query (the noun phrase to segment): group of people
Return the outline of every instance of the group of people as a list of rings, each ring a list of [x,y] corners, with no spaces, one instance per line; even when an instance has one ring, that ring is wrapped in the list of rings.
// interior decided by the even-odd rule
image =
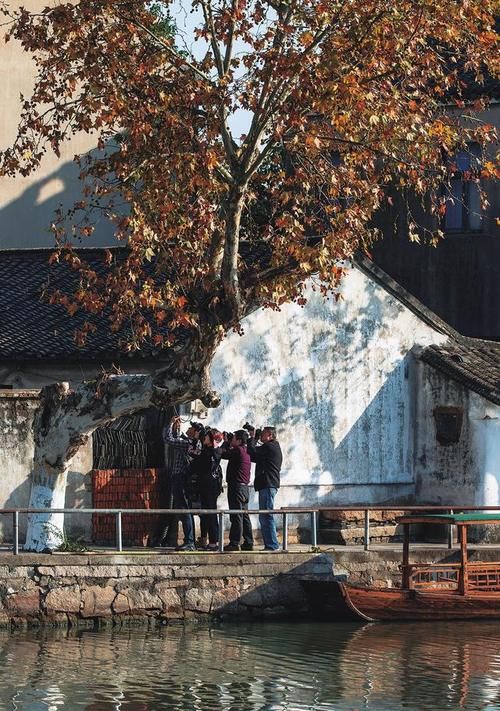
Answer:
[[[254,489],[258,492],[259,509],[270,510],[274,509],[274,500],[280,484],[280,474],[282,463],[282,454],[274,427],[267,426],[259,430],[248,423],[233,433],[221,432],[213,427],[206,427],[198,422],[192,422],[184,435],[181,431],[181,417],[174,416],[164,431],[163,437],[171,452],[169,462],[172,490],[172,504],[174,509],[186,509],[195,508],[216,510],[218,498],[223,490],[221,459],[227,460],[226,478],[229,509],[238,512],[230,514],[229,542],[223,549],[228,552],[253,551],[254,539],[250,517],[247,513],[250,493],[251,463],[255,463]],[[218,551],[219,526],[217,513],[201,514],[201,542],[204,550]],[[280,547],[277,537],[274,516],[268,513],[261,513],[259,519],[265,551],[277,551]],[[183,514],[181,518],[184,540],[177,550],[186,551],[196,550],[193,514]]]

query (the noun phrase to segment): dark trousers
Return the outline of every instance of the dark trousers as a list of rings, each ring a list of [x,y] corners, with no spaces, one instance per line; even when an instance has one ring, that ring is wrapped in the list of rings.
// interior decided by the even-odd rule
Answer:
[[[184,487],[184,482],[179,480],[173,480],[173,506],[177,509],[185,509],[192,508],[191,502]],[[192,514],[182,514],[180,518],[183,530],[185,545],[194,545],[194,519]]]
[[[253,533],[250,519],[247,513],[240,514],[230,514],[230,518],[231,524],[229,536],[230,544],[236,545],[240,545],[242,536],[245,544],[253,545]],[[249,486],[237,483],[228,483],[228,500],[229,508],[231,509],[244,511],[248,509],[249,495]]]
[[[178,526],[179,521],[178,517],[172,514],[165,514],[159,517],[158,526],[150,544],[156,546],[161,546],[165,545],[171,547],[177,546]],[[168,509],[173,508],[172,480],[168,470],[165,468],[160,471],[160,483],[159,500],[160,508]]]
[[[217,514],[205,514],[201,516],[201,529],[202,535],[208,535],[209,544],[218,544],[219,530],[218,519]],[[218,490],[213,487],[200,487],[201,508],[206,509],[217,509]]]

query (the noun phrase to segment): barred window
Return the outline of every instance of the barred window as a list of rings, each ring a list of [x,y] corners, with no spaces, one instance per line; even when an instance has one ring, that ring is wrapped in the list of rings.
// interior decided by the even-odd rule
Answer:
[[[448,166],[450,173],[449,183],[445,188],[446,211],[444,218],[444,232],[477,232],[481,230],[482,224],[480,189],[479,181],[481,168],[481,147],[475,143],[469,145],[467,149],[461,150],[448,160]]]

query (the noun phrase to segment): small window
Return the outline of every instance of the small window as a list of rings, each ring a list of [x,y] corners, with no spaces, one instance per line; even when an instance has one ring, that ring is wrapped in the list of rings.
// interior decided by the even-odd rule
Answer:
[[[444,232],[477,232],[481,230],[482,222],[479,178],[481,169],[481,150],[479,144],[473,143],[466,149],[458,151],[454,156],[447,161],[450,177],[448,185],[444,189],[444,193],[446,208],[444,219]]]
[[[434,415],[436,427],[436,438],[440,445],[448,445],[458,443],[460,439],[463,421],[463,409],[458,407],[441,406],[434,409]]]

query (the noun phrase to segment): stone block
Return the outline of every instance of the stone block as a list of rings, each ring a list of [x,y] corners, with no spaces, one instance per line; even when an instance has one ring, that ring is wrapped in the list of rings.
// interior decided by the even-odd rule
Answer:
[[[120,595],[121,595],[127,598],[130,612],[136,614],[146,614],[151,611],[157,611],[162,610],[163,606],[162,601],[158,595],[150,592],[147,588],[138,588],[130,587],[121,591]]]
[[[112,604],[112,609],[115,614],[124,614],[130,612],[130,606],[128,597],[124,594],[120,592],[116,596]]]
[[[122,577],[135,578],[158,578],[162,579],[167,578],[172,578],[174,575],[173,571],[174,567],[170,565],[165,565],[159,564],[157,565],[152,565],[140,566],[134,565],[127,566],[122,569]]]
[[[263,586],[259,586],[255,588],[247,590],[241,596],[241,603],[249,607],[259,607],[263,606],[264,602],[263,591]]]
[[[116,595],[115,590],[109,586],[104,587],[96,586],[91,586],[82,590],[82,599],[83,605],[80,613],[84,618],[89,617],[109,617],[112,613],[111,607]]]
[[[61,579],[67,577],[83,578],[94,577],[90,574],[90,570],[89,566],[62,565],[54,566],[54,577]]]
[[[58,589],[51,590],[47,595],[45,601],[45,605],[48,612],[60,612],[77,613],[80,611],[81,599],[81,593],[79,587],[75,586],[69,587],[62,587]]]
[[[115,579],[120,577],[121,573],[121,566],[94,565],[86,567],[84,575],[86,578],[103,579],[101,578],[111,579]]]
[[[323,542],[341,545],[361,545],[364,541],[364,527],[358,526],[322,529],[321,534],[321,539]],[[401,538],[401,532],[399,527],[395,525],[372,525],[370,528],[370,538],[372,542],[386,542],[399,541]]]
[[[211,612],[223,611],[227,606],[232,604],[240,598],[240,591],[236,588],[232,587],[217,590],[213,593]]]
[[[204,613],[209,613],[212,605],[213,591],[210,589],[191,588],[186,591],[185,600],[185,610]]]
[[[38,569],[38,574],[41,576],[54,577],[55,571],[54,567],[50,566],[39,566]]]
[[[8,581],[4,581],[0,586],[0,590],[6,590],[7,594],[11,594],[14,592],[25,592],[31,590],[37,590],[39,586],[37,584],[34,580],[27,578],[11,577]]]
[[[24,592],[15,592],[7,596],[4,602],[5,609],[11,616],[26,617],[38,616],[40,612],[40,590],[31,590]]]
[[[364,525],[364,509],[349,511],[338,510],[334,511],[322,510],[320,513],[320,527],[323,521],[334,522],[343,526],[356,525]],[[404,511],[388,509],[384,510],[369,511],[370,523],[375,524],[396,523],[396,519],[404,515]]]
[[[182,619],[184,616],[184,612],[181,600],[181,598],[176,590],[170,587],[168,587],[163,583],[158,583],[155,587],[155,592],[162,602],[164,616],[168,619]]]

